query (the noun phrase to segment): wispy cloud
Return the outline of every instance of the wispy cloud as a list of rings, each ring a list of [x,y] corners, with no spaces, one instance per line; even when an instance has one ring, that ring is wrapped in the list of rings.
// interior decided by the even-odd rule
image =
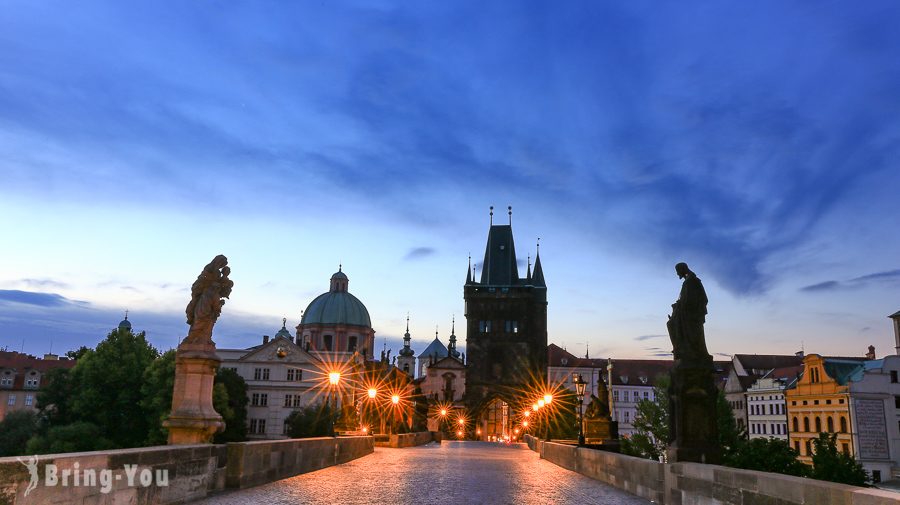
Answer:
[[[409,250],[405,256],[404,255],[404,260],[411,261],[420,260],[432,256],[436,254],[436,250],[431,247],[417,247]]]
[[[874,283],[895,283],[900,282],[900,269],[878,272],[855,277],[845,281],[830,280],[802,287],[799,291],[806,292],[822,292],[861,288]]]
[[[658,335],[643,335],[635,337],[634,340],[639,341],[643,341],[653,339],[666,337],[666,335],[656,334]]]
[[[15,290],[0,290],[0,303],[5,302],[29,305],[41,307],[58,307],[70,305],[85,305],[87,302],[74,301],[58,294]]]
[[[17,281],[31,288],[42,288],[61,289],[65,289],[69,287],[69,284],[57,280],[45,278],[41,279],[29,278],[24,278]]]

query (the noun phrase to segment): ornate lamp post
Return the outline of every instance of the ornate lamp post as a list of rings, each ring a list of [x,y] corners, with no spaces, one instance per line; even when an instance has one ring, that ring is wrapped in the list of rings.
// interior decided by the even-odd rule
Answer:
[[[337,387],[340,381],[341,376],[340,372],[334,371],[328,374],[328,378],[332,396],[333,404],[333,409],[331,413],[331,419],[332,433],[334,437],[337,434],[334,432],[335,422],[335,413],[337,410]]]
[[[576,387],[576,395],[578,402],[578,425],[579,429],[578,440],[578,445],[581,446],[585,445],[585,440],[583,426],[584,426],[583,413],[583,400],[585,392],[586,383],[580,373],[573,373],[573,382]]]

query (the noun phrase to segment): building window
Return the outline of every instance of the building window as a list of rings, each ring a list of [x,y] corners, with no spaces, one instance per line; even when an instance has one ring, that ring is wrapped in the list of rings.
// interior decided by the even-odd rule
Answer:
[[[828,416],[826,420],[827,430],[830,434],[834,432],[834,425],[832,417]]]
[[[302,381],[302,369],[288,368],[287,373],[287,381]]]
[[[815,418],[815,425],[816,433],[821,433],[822,431],[822,427],[821,420],[818,416],[816,417]]]
[[[614,402],[618,402],[619,400],[619,391],[615,390],[613,392],[613,398]]]
[[[267,406],[267,393],[253,393],[251,396],[251,406],[260,406],[264,407]]]
[[[5,378],[0,379],[0,386],[11,386],[13,381],[12,378],[8,377],[3,377]]]
[[[810,432],[810,424],[809,419],[808,417],[804,417],[804,432]]]
[[[873,470],[872,473],[872,482],[875,483],[880,483],[881,481],[881,471],[879,470]]]
[[[847,433],[848,429],[847,425],[846,418],[842,416],[840,419],[840,429],[841,433]]]
[[[292,403],[293,395],[287,394],[284,399],[284,407],[287,408],[291,407]]]
[[[25,396],[25,406],[32,406],[33,400],[33,395],[29,395],[31,394]]]
[[[799,422],[797,417],[794,417],[793,420],[793,431],[795,432],[799,432]]]
[[[795,441],[794,444],[794,449],[797,453],[799,456],[800,452],[800,443],[799,441]]]
[[[265,381],[269,380],[270,374],[270,368],[254,368],[254,380],[265,380]]]
[[[898,383],[898,371],[894,370],[893,370],[891,371],[890,372],[890,382],[893,383]]]
[[[348,348],[348,352],[355,352],[357,349],[358,341],[358,337],[356,336],[350,336],[349,339]]]
[[[8,405],[10,406],[14,406],[16,402],[16,395],[12,394],[8,396]]]
[[[623,401],[625,402],[629,402],[629,391],[625,390],[624,392],[623,390]]]
[[[648,391],[644,391],[643,394],[643,398],[646,400],[650,399],[649,398],[649,393]]]
[[[329,352],[333,350],[333,336],[331,335],[324,335],[323,338],[323,342],[324,350]]]
[[[250,430],[249,430],[251,434],[265,434],[266,430],[266,419],[251,419],[250,422]]]
[[[895,408],[900,409],[900,396],[895,396]]]
[[[482,320],[484,321],[479,321],[479,329],[480,333],[490,333],[491,331],[491,321],[489,320]]]
[[[806,440],[805,443],[805,454],[808,456],[812,456],[811,442],[810,440]]]
[[[518,333],[518,325],[517,321],[514,321],[509,320],[505,321],[505,332],[508,333]]]
[[[850,455],[849,443],[842,443],[842,450],[844,454],[849,455]]]
[[[624,419],[626,423],[630,422],[630,411],[626,410],[624,412]]]

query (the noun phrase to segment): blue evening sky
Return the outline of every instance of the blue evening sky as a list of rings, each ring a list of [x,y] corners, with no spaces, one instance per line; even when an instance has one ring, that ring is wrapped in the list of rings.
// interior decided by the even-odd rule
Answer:
[[[662,357],[670,350],[664,321],[680,285],[672,266],[685,260],[704,281],[709,297],[708,348],[718,354],[812,352],[861,356],[871,342],[881,356],[894,348],[888,315],[900,309],[900,5],[895,1],[621,1],[514,2],[481,0],[469,2],[0,1],[0,346],[37,354],[96,344],[129,308],[132,322],[162,348],[173,347],[186,332],[182,314],[193,278],[215,254],[229,256],[235,287],[214,335],[221,347],[246,347],[280,328],[282,316],[292,326],[342,262],[353,292],[368,306],[378,339],[396,350],[408,311],[417,351],[438,331],[445,343],[453,314],[464,338],[462,286],[469,252],[480,264],[487,234],[489,205],[497,206],[495,222],[506,222],[509,204],[522,266],[539,238],[549,292],[549,340],[582,355],[589,344],[592,356]]]

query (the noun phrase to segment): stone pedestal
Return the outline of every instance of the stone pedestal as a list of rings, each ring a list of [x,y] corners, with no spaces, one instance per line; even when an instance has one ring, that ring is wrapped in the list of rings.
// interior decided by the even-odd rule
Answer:
[[[620,444],[618,438],[617,422],[613,421],[608,416],[595,419],[587,418],[584,421],[584,428],[585,445],[589,447],[598,448],[618,452]]]
[[[714,368],[711,359],[707,362],[702,362],[689,365],[680,363],[677,359],[672,373],[668,396],[670,404],[670,438],[667,450],[667,458],[669,462],[694,462],[712,464],[718,464],[721,459],[721,450],[718,439],[717,411],[716,407],[718,392],[714,382]]]
[[[216,355],[214,343],[190,343],[183,341],[176,350],[176,366],[172,408],[172,412],[169,417],[163,424],[169,431],[168,444],[173,445],[180,445],[209,443],[215,433],[224,429],[223,419],[215,410],[212,403],[214,380],[221,359]]]

